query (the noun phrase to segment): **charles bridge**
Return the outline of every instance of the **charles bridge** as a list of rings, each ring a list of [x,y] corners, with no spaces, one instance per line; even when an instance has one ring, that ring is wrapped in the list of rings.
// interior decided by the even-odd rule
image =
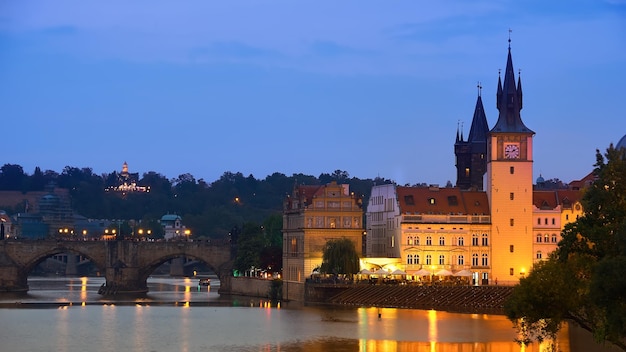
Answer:
[[[230,243],[219,241],[164,241],[160,242],[119,240],[109,241],[73,241],[51,240],[2,240],[0,244],[0,292],[28,292],[27,278],[30,272],[45,259],[58,254],[69,253],[80,255],[89,259],[101,272],[105,273],[106,284],[99,291],[103,294],[138,294],[148,292],[147,280],[153,271],[166,261],[181,257],[186,257],[206,263],[218,276],[223,286],[227,286],[230,281],[232,264]]]

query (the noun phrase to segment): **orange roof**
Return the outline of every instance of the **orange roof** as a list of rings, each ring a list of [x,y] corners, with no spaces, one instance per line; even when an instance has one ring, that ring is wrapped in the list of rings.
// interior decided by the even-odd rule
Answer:
[[[429,187],[399,187],[397,189],[398,200],[401,213],[426,214],[458,214],[471,215],[476,214],[485,215],[489,215],[489,206],[487,196],[485,192],[477,191],[463,191],[458,188],[446,187],[447,188]]]
[[[572,204],[576,202],[580,202],[582,196],[582,192],[578,190],[548,190],[544,191],[533,191],[533,204],[538,208],[547,210],[556,208],[559,204],[564,208],[569,208]]]
[[[572,190],[580,190],[588,186],[596,180],[597,178],[593,171],[580,180],[575,180],[570,182],[568,187]]]

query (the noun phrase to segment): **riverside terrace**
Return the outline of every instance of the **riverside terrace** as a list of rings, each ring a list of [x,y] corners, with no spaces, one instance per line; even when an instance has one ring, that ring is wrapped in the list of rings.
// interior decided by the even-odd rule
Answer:
[[[430,286],[408,285],[377,285],[338,283],[336,284],[307,282],[305,301],[312,303],[321,303],[337,305],[387,307],[390,308],[429,309],[453,312],[487,314],[504,314],[503,307],[506,300],[512,293],[514,288],[510,286]]]

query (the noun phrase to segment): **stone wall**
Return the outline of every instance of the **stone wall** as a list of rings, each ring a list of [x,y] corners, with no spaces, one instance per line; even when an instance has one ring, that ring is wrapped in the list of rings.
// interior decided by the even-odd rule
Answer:
[[[249,296],[268,298],[272,281],[270,280],[252,277],[230,277],[230,288],[229,292],[222,292],[226,294]]]

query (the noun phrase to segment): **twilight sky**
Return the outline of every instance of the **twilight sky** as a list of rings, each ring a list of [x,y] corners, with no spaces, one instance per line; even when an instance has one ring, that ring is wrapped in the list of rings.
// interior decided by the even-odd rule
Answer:
[[[61,172],[65,166],[90,167],[98,174],[119,171],[126,160],[131,172],[155,171],[173,179],[184,172],[211,183],[228,170],[262,179],[274,172],[317,175],[340,169],[360,178],[386,177],[402,184],[456,182],[453,145],[460,122],[467,137],[480,83],[488,121],[491,128],[499,116],[494,104],[499,69],[505,69],[509,31],[515,72],[521,69],[524,97],[523,122],[534,131],[534,175],[570,181],[582,178],[593,169],[596,149],[603,150],[626,134],[626,0],[520,1],[509,0],[447,1],[280,0],[264,1],[72,1],[0,1],[0,164],[20,164],[29,175],[37,167]]]

